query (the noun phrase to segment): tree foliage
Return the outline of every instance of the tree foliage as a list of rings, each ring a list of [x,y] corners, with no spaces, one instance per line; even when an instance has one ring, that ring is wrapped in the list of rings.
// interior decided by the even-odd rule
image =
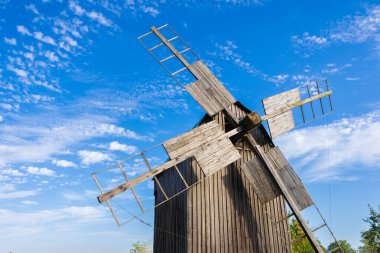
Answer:
[[[380,251],[380,205],[379,207],[379,211],[377,211],[369,205],[370,213],[370,214],[367,218],[363,219],[364,221],[365,222],[369,224],[369,228],[368,230],[361,233],[361,237],[362,237],[361,241],[364,245],[359,248],[360,253],[379,253]]]
[[[130,253],[148,253],[152,252],[150,248],[146,243],[138,242],[133,244],[132,245],[132,250],[131,248]]]
[[[357,250],[353,249],[351,245],[345,240],[339,240],[338,242],[341,248],[343,249],[344,253],[355,253],[356,251]],[[327,251],[330,251],[335,249],[338,248],[339,250],[334,251],[335,252],[339,253],[341,252],[340,249],[338,247],[338,244],[336,242],[332,242],[327,248]]]
[[[309,241],[305,235],[304,237],[304,233],[299,223],[296,219],[293,219],[290,224],[291,239],[293,243],[292,244],[292,252],[295,253],[315,253],[315,252]],[[323,250],[325,250],[322,245],[321,246]]]

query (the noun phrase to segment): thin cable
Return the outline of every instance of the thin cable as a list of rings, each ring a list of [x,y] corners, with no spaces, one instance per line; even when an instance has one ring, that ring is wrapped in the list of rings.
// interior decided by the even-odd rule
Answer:
[[[328,186],[329,192],[329,219],[330,227],[332,230],[332,204],[331,181],[331,173],[330,158],[330,154],[329,137],[329,125],[328,122],[326,126],[327,128],[327,159],[328,165],[329,183],[329,188]],[[332,237],[330,233],[330,244],[332,241]]]

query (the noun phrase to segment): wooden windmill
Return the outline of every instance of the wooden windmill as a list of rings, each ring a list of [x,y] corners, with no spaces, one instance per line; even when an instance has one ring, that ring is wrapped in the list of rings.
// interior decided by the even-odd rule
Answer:
[[[110,203],[111,198],[128,190],[134,194],[140,209],[141,214],[146,211],[133,188],[150,179],[154,180],[155,210],[154,233],[154,252],[291,252],[291,241],[289,235],[287,205],[299,223],[315,251],[319,253],[323,252],[312,230],[302,216],[301,211],[314,204],[301,181],[278,147],[273,144],[272,139],[295,128],[295,110],[299,110],[302,123],[306,123],[306,110],[310,111],[311,119],[318,118],[316,104],[322,116],[332,110],[330,96],[332,92],[326,83],[322,88],[317,82],[315,86],[293,89],[263,100],[265,115],[261,116],[245,107],[233,97],[192,50],[168,24],[158,28],[152,27],[151,31],[137,38],[147,50],[198,103],[207,113],[196,128],[149,149],[162,145],[171,159],[158,166],[152,166],[144,151],[118,162],[117,165],[125,180],[113,189],[104,190],[98,180],[96,171],[93,176],[101,192],[98,198],[99,203],[107,202],[119,225],[121,224]],[[148,171],[130,180],[122,164],[138,156],[146,164]],[[158,41],[156,45],[147,45],[146,40],[152,37]],[[156,53],[161,49],[171,53],[163,58]],[[262,123],[267,120],[270,136]],[[139,214],[133,214],[132,219],[139,219]],[[332,232],[324,220],[324,225]],[[172,60],[176,64],[168,64]],[[172,66],[180,66],[173,70]],[[306,99],[300,98],[306,94]]]

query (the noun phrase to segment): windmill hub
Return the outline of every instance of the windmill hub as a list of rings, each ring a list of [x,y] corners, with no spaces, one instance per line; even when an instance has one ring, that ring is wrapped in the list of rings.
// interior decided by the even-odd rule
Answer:
[[[244,127],[245,131],[250,131],[254,129],[256,127],[261,124],[262,120],[260,116],[257,112],[253,111],[253,112],[247,114],[243,119],[240,124]]]

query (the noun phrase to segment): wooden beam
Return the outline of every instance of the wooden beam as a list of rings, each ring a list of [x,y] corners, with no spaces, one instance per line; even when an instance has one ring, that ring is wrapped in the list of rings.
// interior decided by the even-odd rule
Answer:
[[[260,146],[256,144],[256,142],[250,134],[246,134],[247,138],[250,143],[254,148],[266,164],[270,172],[277,183],[284,197],[288,203],[290,208],[294,214],[305,234],[312,246],[314,250],[318,253],[325,253],[320,246],[318,241],[313,234],[313,233],[308,226],[306,221],[303,218],[297,206],[295,201],[292,196],[288,191],[280,176],[267,157],[264,151]]]
[[[291,110],[297,107],[322,98],[322,97],[329,96],[332,94],[332,90],[313,96],[307,99],[302,100],[289,105],[287,105],[280,109],[273,112],[274,113],[267,114],[261,117],[262,121],[264,121],[274,117]]]
[[[109,191],[98,196],[98,201],[101,203],[113,197],[142,182],[161,173],[166,170],[187,159],[191,157],[192,156],[184,156],[179,158],[175,158],[157,167],[152,170],[133,179],[127,182],[120,185]],[[231,137],[243,131],[243,127],[238,127],[228,132],[221,136],[230,137]]]
[[[151,30],[173,53],[182,63],[187,69],[190,65],[186,60],[174,47],[158,30],[156,27],[152,27]]]

